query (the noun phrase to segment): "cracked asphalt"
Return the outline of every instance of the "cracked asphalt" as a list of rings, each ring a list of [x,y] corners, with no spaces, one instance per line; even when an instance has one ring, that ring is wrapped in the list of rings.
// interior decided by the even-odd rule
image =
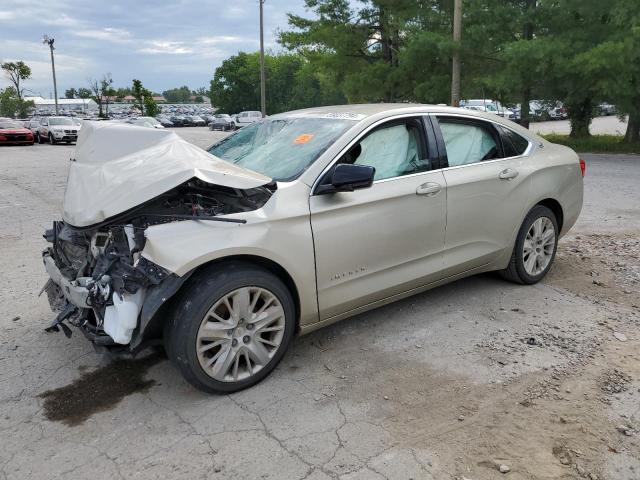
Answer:
[[[59,219],[71,145],[0,148],[0,329],[0,479],[156,479],[468,479],[640,479],[640,444],[636,432],[640,429],[639,282],[640,157],[588,155],[584,212],[571,234],[562,240],[556,266],[547,280],[533,287],[516,286],[489,274],[472,277],[349,319],[296,340],[275,372],[256,387],[231,395],[211,396],[192,389],[165,359],[150,366],[143,373],[148,385],[72,424],[48,420],[41,395],[110,368],[110,360],[98,355],[78,331],[71,338],[42,331],[53,316],[44,297],[37,296],[46,279],[39,254],[45,243],[41,236],[52,220]],[[187,139],[205,148],[222,134],[194,128],[176,130]],[[629,376],[616,394],[602,393],[601,382],[613,367]],[[116,377],[111,384],[86,389],[87,404],[118,384]],[[613,331],[626,333],[624,343],[611,336]],[[617,426],[628,423],[630,435],[621,434]],[[499,473],[500,465],[510,468],[507,474]]]

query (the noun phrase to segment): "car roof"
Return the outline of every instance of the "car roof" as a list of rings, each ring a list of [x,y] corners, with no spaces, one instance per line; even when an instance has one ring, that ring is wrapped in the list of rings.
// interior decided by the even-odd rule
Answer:
[[[384,118],[384,117],[405,114],[426,114],[430,113],[451,114],[462,114],[495,121],[497,115],[456,107],[452,107],[445,105],[439,105],[408,103],[378,103],[374,104],[359,104],[328,106],[310,108],[281,113],[268,117],[272,119],[285,118],[298,118],[302,117],[315,118],[331,118],[361,121],[371,117]]]

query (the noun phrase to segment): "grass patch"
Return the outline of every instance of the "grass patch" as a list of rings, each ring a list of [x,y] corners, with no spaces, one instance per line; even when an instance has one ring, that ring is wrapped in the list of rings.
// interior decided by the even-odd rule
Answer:
[[[624,143],[624,136],[614,135],[593,135],[587,138],[572,138],[567,135],[553,134],[543,134],[542,137],[551,142],[568,146],[577,152],[584,153],[640,153],[640,143]]]

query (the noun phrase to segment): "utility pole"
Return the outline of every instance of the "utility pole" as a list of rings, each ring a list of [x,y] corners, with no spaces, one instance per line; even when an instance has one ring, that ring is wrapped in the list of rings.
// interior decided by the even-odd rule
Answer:
[[[266,96],[265,73],[264,48],[263,16],[263,7],[265,0],[259,0],[260,8],[260,82],[261,104],[261,112],[263,119],[266,115]]]
[[[452,63],[452,73],[451,96],[451,105],[458,108],[460,104],[460,53],[459,51],[461,42],[462,22],[462,0],[454,0],[453,34],[453,39],[456,50],[453,56]]]
[[[54,38],[49,38],[46,34],[43,37],[43,44],[47,44],[49,46],[50,50],[52,68],[54,88],[54,93],[55,107],[56,115],[60,114],[59,113],[58,106],[58,100],[57,89],[56,78],[54,58]]]

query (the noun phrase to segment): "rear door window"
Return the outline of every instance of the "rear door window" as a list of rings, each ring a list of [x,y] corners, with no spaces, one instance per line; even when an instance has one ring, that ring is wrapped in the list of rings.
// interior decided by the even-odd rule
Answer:
[[[503,157],[498,133],[490,123],[479,120],[454,117],[438,117],[438,123],[446,149],[449,167],[467,165],[489,160],[498,159]]]

